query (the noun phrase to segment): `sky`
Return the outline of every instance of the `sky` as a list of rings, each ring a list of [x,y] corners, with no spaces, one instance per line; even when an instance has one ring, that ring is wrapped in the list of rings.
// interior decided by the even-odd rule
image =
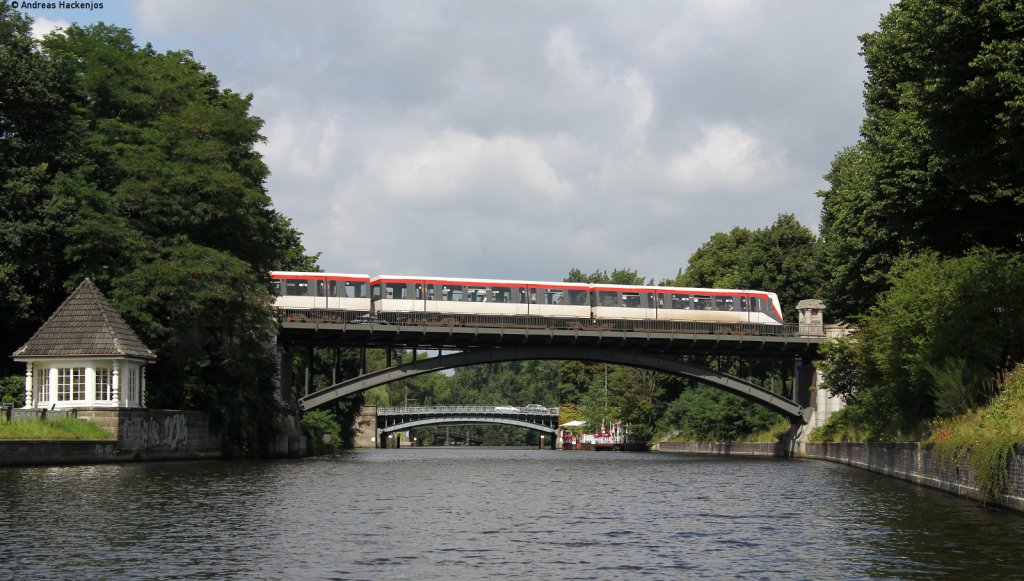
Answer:
[[[685,269],[690,255],[718,232],[769,227],[780,214],[794,214],[801,223],[817,233],[821,205],[817,197],[835,154],[858,141],[866,73],[857,36],[875,30],[890,1],[864,0],[571,0],[353,0],[272,2],[264,0],[105,0],[68,8],[28,9],[38,35],[74,23],[104,22],[131,29],[138,45],[152,44],[157,51],[188,49],[230,91],[253,95],[252,114],[264,120],[262,154],[272,173],[265,186],[277,210],[292,220],[309,252],[320,252],[319,265],[327,272],[544,280],[561,280],[575,267],[586,273],[626,268],[658,283]]]

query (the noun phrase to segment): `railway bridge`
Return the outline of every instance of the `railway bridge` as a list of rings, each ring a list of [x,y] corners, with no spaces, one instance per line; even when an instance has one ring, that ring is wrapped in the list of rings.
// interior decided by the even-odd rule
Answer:
[[[399,313],[366,314],[329,311],[278,309],[280,325],[279,344],[284,358],[296,352],[306,355],[305,395],[297,401],[302,410],[310,410],[373,387],[422,374],[476,364],[534,359],[573,360],[622,365],[679,375],[735,394],[788,417],[795,427],[807,423],[812,411],[810,393],[815,373],[813,362],[825,338],[820,302],[803,300],[799,325],[716,324],[691,322],[637,321],[624,326],[584,319],[556,319],[468,315],[452,315],[439,320],[409,318]],[[776,361],[785,372],[787,386],[774,391],[737,376],[681,360],[686,355],[734,356],[753,361]],[[328,387],[310,394],[311,376],[309,363],[313,347],[359,348],[364,355],[361,375],[339,380],[334,374]],[[386,368],[365,373],[365,348],[383,348],[388,352]],[[289,400],[293,384],[291,365],[281,365],[281,394]],[[412,353],[412,361],[396,361],[391,355],[397,348]],[[424,350],[438,354],[427,358],[416,357]]]

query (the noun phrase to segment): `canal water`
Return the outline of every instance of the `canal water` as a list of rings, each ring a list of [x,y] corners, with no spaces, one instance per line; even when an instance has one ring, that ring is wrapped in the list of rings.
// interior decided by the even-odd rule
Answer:
[[[844,466],[817,461],[657,454],[459,447],[353,451],[327,458],[266,462],[191,462],[0,469],[0,579],[495,579],[622,579],[749,578],[753,579],[1008,578],[1024,576],[1024,515],[993,510],[940,493]]]

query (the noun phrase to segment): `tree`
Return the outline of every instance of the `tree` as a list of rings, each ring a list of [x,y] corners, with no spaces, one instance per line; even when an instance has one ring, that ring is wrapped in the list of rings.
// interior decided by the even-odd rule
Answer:
[[[95,282],[159,358],[149,373],[150,404],[208,410],[229,451],[251,456],[262,453],[270,441],[278,407],[274,398],[276,363],[267,273],[270,269],[312,269],[316,258],[307,256],[290,221],[275,211],[263,184],[269,172],[255,148],[263,121],[249,114],[251,98],[219,87],[219,81],[186,51],[155,52],[151,46],[138,47],[128,30],[102,24],[86,27],[73,25],[38,42],[30,36],[31,21],[0,0],[0,188],[0,276],[6,280],[0,300],[11,334],[3,334],[3,346],[9,353],[22,343],[85,276]]]
[[[563,280],[565,282],[594,283],[625,285],[642,285],[653,284],[653,280],[648,282],[634,270],[626,268],[620,268],[614,269],[610,275],[605,271],[597,270],[589,275],[584,274],[579,268],[573,268]]]
[[[784,320],[796,321],[795,305],[801,300],[818,296],[821,288],[823,276],[817,260],[816,239],[812,232],[797,221],[793,215],[783,213],[771,226],[753,231],[738,226],[728,233],[716,233],[691,256],[686,269],[673,280],[662,283],[677,286],[766,290],[777,293],[784,310]]]
[[[890,283],[885,275],[899,258],[930,250],[952,258],[979,246],[1013,252],[1024,250],[1024,223],[1018,218],[1024,208],[1024,49],[1024,24],[1019,7],[1007,0],[907,0],[894,5],[881,20],[879,30],[861,37],[869,77],[865,87],[865,118],[861,126],[862,142],[838,155],[827,177],[832,187],[820,193],[823,203],[821,232],[826,266],[835,276],[825,298],[836,315],[847,318],[863,315]]]
[[[685,437],[700,441],[711,441],[722,442],[735,441],[749,434],[769,429],[779,421],[780,416],[758,405],[713,387],[699,386],[685,391],[668,406],[661,424],[664,431],[677,431]]]
[[[953,414],[984,403],[994,392],[991,386],[1001,384],[1007,372],[1024,359],[1024,257],[984,250],[959,258],[943,258],[932,252],[898,262],[890,281],[890,288],[864,318],[854,336],[829,347],[825,353],[829,360],[825,367],[825,384],[831,392],[843,395],[851,408],[847,415],[872,437],[888,437],[899,431],[906,432],[938,413]]]

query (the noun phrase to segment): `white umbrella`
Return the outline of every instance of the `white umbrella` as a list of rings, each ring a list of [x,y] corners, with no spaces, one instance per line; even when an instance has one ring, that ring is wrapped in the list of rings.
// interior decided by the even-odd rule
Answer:
[[[560,425],[559,427],[577,427],[581,426],[586,425],[587,421],[578,420],[571,421]]]

